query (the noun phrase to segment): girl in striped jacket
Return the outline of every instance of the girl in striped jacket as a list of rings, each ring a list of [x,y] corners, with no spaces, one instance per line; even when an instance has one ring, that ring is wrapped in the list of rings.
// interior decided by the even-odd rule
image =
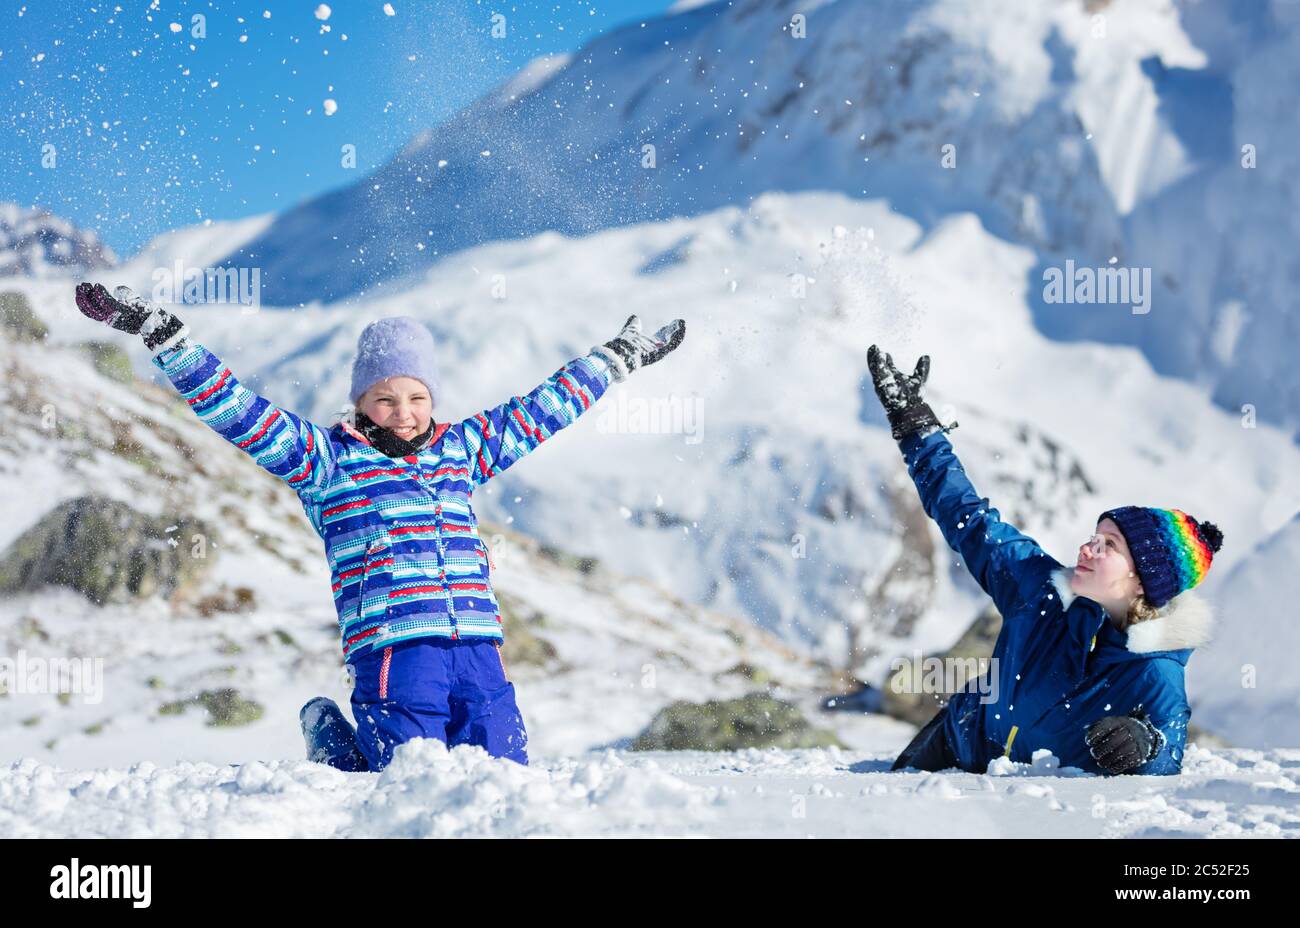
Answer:
[[[602,396],[608,386],[678,347],[686,325],[679,319],[649,336],[634,315],[615,338],[567,364],[531,392],[456,423],[433,421],[441,390],[431,333],[411,317],[389,317],[370,324],[361,334],[350,386],[355,418],[325,429],[276,406],[242,385],[216,355],[187,337],[188,330],[172,313],[120,286],[110,295],[101,284],[79,284],[76,301],[84,315],[143,338],[155,363],[204,422],[294,489],[325,547],[345,662],[353,669],[355,732],[334,701],[318,696],[300,713],[310,758],[346,770],[380,770],[390,762],[396,745],[417,737],[481,746],[492,755],[527,763],[525,727],[498,651],[503,640],[500,609],[491,585],[489,558],[470,501],[474,490],[572,422]]]

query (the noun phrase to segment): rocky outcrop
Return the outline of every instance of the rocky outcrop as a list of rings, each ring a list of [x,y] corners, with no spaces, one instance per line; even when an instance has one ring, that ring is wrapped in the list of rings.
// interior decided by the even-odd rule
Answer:
[[[738,699],[693,703],[680,700],[662,709],[631,745],[634,751],[686,750],[721,751],[773,747],[787,749],[842,746],[833,733],[813,727],[797,706],[764,693],[752,693]]]
[[[21,342],[43,342],[48,334],[48,328],[34,313],[25,294],[14,291],[0,293],[0,328],[6,338]]]
[[[39,208],[25,208],[12,203],[0,203],[0,276],[47,276],[88,271],[110,267],[116,263],[116,257],[93,233],[80,229],[70,222]]]
[[[249,724],[259,720],[265,711],[260,703],[242,696],[236,689],[227,687],[215,690],[204,690],[194,697],[166,703],[159,708],[159,713],[163,715],[173,715],[180,714],[190,707],[200,707],[206,710],[209,716],[207,725],[217,727],[236,727]]]
[[[99,496],[85,496],[63,503],[18,538],[0,558],[0,591],[11,593],[30,591],[49,585],[65,586],[80,592],[94,603],[125,602],[157,594],[168,596],[187,587],[205,573],[215,552],[211,530],[198,520],[187,517],[149,517],[120,502]]]
[[[918,725],[928,722],[940,708],[944,706],[952,693],[961,690],[972,676],[967,670],[977,671],[991,655],[1001,628],[1002,617],[990,603],[976,618],[959,639],[948,651],[937,655],[926,655],[926,658],[936,658],[952,668],[956,686],[951,690],[937,693],[924,686],[919,691],[912,685],[915,677],[925,678],[921,669],[914,670],[911,665],[892,674],[884,687],[884,713]]]

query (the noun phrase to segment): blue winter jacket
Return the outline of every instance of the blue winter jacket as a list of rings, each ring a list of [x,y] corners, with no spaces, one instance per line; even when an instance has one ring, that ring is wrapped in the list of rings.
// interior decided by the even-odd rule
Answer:
[[[294,490],[324,544],[345,661],[353,662],[371,650],[418,637],[502,638],[502,619],[490,576],[490,555],[480,536],[471,502],[473,491],[574,421],[603,395],[614,376],[597,352],[572,361],[531,392],[456,423],[439,423],[429,443],[415,455],[391,458],[374,448],[360,433],[342,423],[326,429],[282,409],[241,384],[225,364],[198,342],[184,342],[155,354],[154,361],[201,420]]]
[[[945,732],[961,769],[984,773],[990,761],[1002,755],[1022,764],[1030,761],[1035,750],[1047,748],[1065,765],[1104,775],[1090,754],[1084,735],[1091,724],[1106,716],[1124,716],[1143,708],[1163,735],[1159,755],[1130,773],[1163,775],[1180,773],[1190,712],[1185,692],[1184,669],[1193,648],[1208,639],[1211,618],[1207,604],[1189,590],[1171,600],[1156,617],[1132,626],[1128,634],[1117,630],[1105,609],[1095,601],[1069,592],[1071,570],[1052,558],[1034,540],[1002,520],[997,510],[975,491],[943,431],[903,439],[899,444],[925,510],[986,593],[991,596],[1003,619],[988,673],[997,673],[996,686],[972,684],[949,701]]]

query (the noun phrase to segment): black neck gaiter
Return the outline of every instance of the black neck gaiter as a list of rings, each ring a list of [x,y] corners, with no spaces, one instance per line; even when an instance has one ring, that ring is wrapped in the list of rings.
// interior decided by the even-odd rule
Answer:
[[[401,438],[388,429],[378,425],[362,412],[356,411],[355,416],[356,429],[378,450],[387,456],[396,458],[416,454],[426,446],[435,429],[435,423],[431,420],[427,430],[410,440]]]

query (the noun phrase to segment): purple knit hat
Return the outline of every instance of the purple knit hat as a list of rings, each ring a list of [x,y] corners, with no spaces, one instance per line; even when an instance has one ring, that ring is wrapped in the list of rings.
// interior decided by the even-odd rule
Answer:
[[[436,407],[440,398],[440,379],[436,362],[433,337],[427,328],[417,320],[408,316],[395,316],[378,319],[366,326],[359,338],[357,354],[353,367],[351,385],[351,401],[355,404],[364,392],[378,382],[390,377],[407,376],[421,381],[429,389],[432,406]]]

